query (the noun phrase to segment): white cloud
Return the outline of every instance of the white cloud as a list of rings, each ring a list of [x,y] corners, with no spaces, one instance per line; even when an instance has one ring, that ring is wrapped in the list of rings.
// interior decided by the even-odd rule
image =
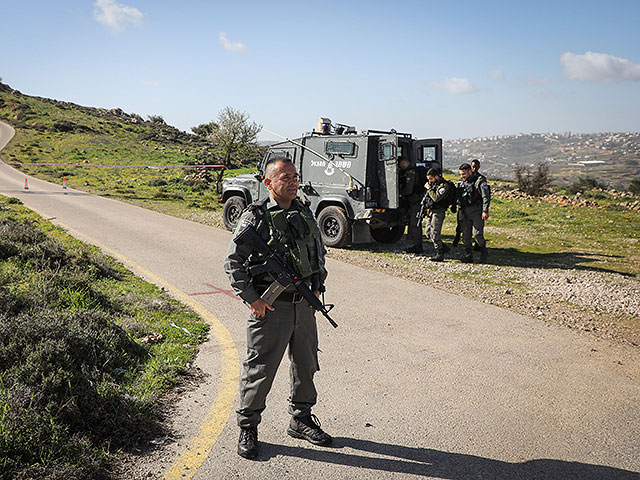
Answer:
[[[434,88],[450,94],[468,94],[476,92],[477,88],[466,78],[450,77],[446,77],[442,82],[430,82],[429,85]]]
[[[505,77],[505,72],[499,69],[494,69],[489,71],[489,75],[492,80],[495,81],[500,81],[504,79]]]
[[[223,46],[225,50],[236,52],[242,52],[247,50],[247,47],[241,42],[231,42],[227,37],[226,32],[219,32],[219,39]]]
[[[161,85],[160,82],[151,80],[144,80],[141,82],[143,86],[150,87],[157,87]]]
[[[561,55],[560,60],[566,77],[572,80],[589,81],[604,83],[611,83],[623,81],[640,81],[640,64],[635,64],[626,59],[607,54],[588,51],[583,55],[575,54],[571,52],[567,52]]]
[[[136,8],[120,4],[113,0],[97,0],[94,4],[93,18],[100,23],[108,27],[112,32],[117,33],[121,32],[128,24],[140,25],[144,15]]]

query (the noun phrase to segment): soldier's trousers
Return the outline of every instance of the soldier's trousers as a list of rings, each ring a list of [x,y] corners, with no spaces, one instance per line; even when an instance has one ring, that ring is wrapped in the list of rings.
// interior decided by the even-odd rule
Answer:
[[[429,215],[427,227],[426,231],[429,237],[432,241],[437,251],[442,251],[444,245],[441,238],[441,232],[446,215],[446,210],[432,210]]]
[[[483,233],[484,229],[484,221],[482,218],[482,211],[480,206],[476,207],[472,206],[463,208],[460,220],[459,219],[463,240],[464,248],[466,252],[471,252],[473,248],[473,239],[475,239],[478,246],[485,247],[486,243]]]
[[[317,353],[318,349],[317,329],[314,311],[304,299],[298,303],[276,300],[273,305],[276,310],[267,312],[264,318],[249,317],[247,328],[247,357],[243,364],[243,371],[240,384],[240,405],[237,411],[237,422],[240,427],[256,426],[261,420],[261,414],[266,406],[266,397],[270,390],[278,368],[288,346],[290,364],[290,382],[289,413],[294,416],[304,416],[310,414],[311,408],[316,402],[317,394],[313,380],[314,373],[319,370]]]

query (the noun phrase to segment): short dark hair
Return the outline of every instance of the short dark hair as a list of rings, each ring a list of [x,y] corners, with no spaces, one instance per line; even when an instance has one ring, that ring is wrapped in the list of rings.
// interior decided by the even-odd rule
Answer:
[[[439,169],[435,168],[430,168],[427,172],[427,176],[431,176],[433,177],[442,175]]]
[[[282,155],[278,155],[276,156],[271,157],[265,162],[264,169],[264,175],[267,176],[268,170],[270,170],[272,165],[274,165],[277,163],[292,163],[292,159],[287,156]]]
[[[471,170],[471,167],[469,163],[464,163],[460,165],[459,170]]]
[[[478,159],[474,159],[471,161],[471,165],[476,164],[477,164],[478,169],[480,166],[480,161]]]

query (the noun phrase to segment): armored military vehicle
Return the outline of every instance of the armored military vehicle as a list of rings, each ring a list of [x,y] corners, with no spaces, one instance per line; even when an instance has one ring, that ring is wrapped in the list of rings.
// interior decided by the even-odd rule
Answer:
[[[289,139],[270,146],[265,156],[258,164],[258,171],[253,174],[244,174],[224,180],[222,194],[224,223],[227,228],[233,229],[242,210],[250,203],[269,195],[263,183],[263,167],[270,158],[277,156],[288,156],[296,166],[300,176],[300,196],[308,199],[317,219],[324,242],[327,246],[341,247],[351,244],[375,241],[386,243],[398,241],[402,236],[408,221],[408,206],[400,194],[400,172],[398,166],[399,160],[408,159],[411,165],[442,169],[442,139],[413,139],[412,134],[389,131],[369,130],[358,133],[355,128],[340,124],[332,125],[329,119],[321,118],[313,132],[308,133],[297,139]]]

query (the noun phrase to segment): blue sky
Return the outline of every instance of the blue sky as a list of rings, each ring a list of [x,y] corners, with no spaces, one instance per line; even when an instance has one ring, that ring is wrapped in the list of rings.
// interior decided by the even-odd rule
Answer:
[[[132,0],[19,1],[1,4],[3,50],[0,56],[0,78],[23,93],[105,108],[118,108],[144,116],[161,114],[167,122],[184,130],[215,119],[226,105],[245,112],[265,128],[292,138],[312,129],[320,115],[362,129],[392,129],[409,132],[419,137],[457,138],[535,132],[640,131],[640,1],[431,2],[427,1],[329,1],[307,2]],[[260,139],[276,139],[263,132]]]

